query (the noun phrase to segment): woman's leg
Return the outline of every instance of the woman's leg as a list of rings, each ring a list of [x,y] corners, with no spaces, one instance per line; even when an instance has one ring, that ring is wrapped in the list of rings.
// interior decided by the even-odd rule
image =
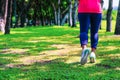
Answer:
[[[78,17],[80,24],[80,42],[82,49],[86,48],[86,47],[88,43],[88,33],[90,22],[90,15],[87,13],[78,13]]]
[[[82,49],[81,58],[81,62],[80,60],[81,65],[85,65],[83,64],[87,63],[87,59],[90,52],[90,50],[86,48],[88,43],[88,33],[90,21],[90,15],[86,13],[79,13],[78,16],[80,24],[80,41]]]
[[[91,15],[91,47],[93,52],[95,52],[96,48],[97,48],[98,40],[99,36],[98,38],[98,29],[99,31],[101,21],[102,15],[101,13],[97,14],[98,13],[94,13],[92,14]]]
[[[93,63],[95,62],[95,57],[96,59],[95,52],[97,47],[98,41],[98,31],[100,27],[101,20],[102,16],[101,14],[91,14],[91,51],[90,58],[90,62]]]

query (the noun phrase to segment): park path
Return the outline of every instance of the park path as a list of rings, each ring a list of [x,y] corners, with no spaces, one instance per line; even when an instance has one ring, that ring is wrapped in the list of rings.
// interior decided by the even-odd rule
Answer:
[[[15,63],[11,63],[4,66],[8,67],[20,67],[22,65],[30,65],[35,63],[39,63],[42,64],[47,63],[60,58],[64,60],[64,62],[68,63],[79,62],[80,58],[80,53],[81,49],[79,45],[77,44],[70,45],[68,44],[56,44],[49,46],[52,47],[57,48],[57,50],[49,50],[40,52],[39,55],[31,56],[24,56],[19,58],[13,61],[17,62],[17,64]],[[20,49],[13,50],[15,49],[10,49],[12,50],[8,50],[4,52],[7,54],[11,53],[16,54],[25,54],[27,50],[28,49],[24,50]]]

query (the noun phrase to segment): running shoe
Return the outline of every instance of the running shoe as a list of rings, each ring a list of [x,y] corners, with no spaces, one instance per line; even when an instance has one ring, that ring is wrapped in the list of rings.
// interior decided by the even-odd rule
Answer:
[[[94,52],[91,52],[90,57],[90,63],[95,63],[96,61],[96,56]]]
[[[82,51],[81,58],[81,62],[80,60],[81,65],[83,65],[87,63],[87,59],[90,52],[90,49],[86,48]]]

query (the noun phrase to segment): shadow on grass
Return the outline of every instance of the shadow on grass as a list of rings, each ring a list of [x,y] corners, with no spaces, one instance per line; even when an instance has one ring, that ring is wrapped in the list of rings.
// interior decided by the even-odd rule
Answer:
[[[36,62],[33,64],[29,65],[25,65],[23,64],[17,65],[11,68],[7,68],[2,70],[0,70],[1,73],[0,74],[2,77],[0,77],[1,80],[6,79],[12,80],[13,79],[31,80],[67,80],[65,79],[72,80],[112,80],[119,80],[120,78],[120,68],[119,61],[120,63],[120,58],[101,58],[104,59],[99,62],[101,63],[91,64],[89,63],[85,65],[80,65],[79,62],[70,63],[66,63],[66,58],[60,58],[60,57],[55,59],[49,60],[43,60]],[[73,55],[71,56],[77,56],[75,55],[77,54]]]
[[[95,64],[91,64],[89,63],[83,66],[78,63],[80,62],[66,63],[66,61],[67,59],[63,57],[59,56],[60,57],[55,59],[49,60],[41,60],[32,64],[28,65],[21,64],[15,65],[12,67],[4,68],[3,70],[1,67],[0,71],[0,75],[1,75],[0,79],[3,80],[7,79],[11,80],[15,79],[30,80],[67,80],[65,79],[72,80],[119,80],[120,78],[120,64],[119,66],[120,59],[120,55],[116,55],[118,54],[118,49],[112,50],[111,51],[107,50],[106,51],[107,54],[103,54],[101,49],[99,49],[98,52],[98,60],[100,60],[100,62]],[[77,56],[80,54],[73,54],[71,56]],[[12,57],[17,56],[15,55],[11,55]],[[1,57],[5,56],[6,55],[2,55]],[[8,56],[10,56],[9,54]],[[12,63],[11,61],[10,63]],[[6,64],[8,64],[7,62]],[[68,57],[69,59],[69,56]]]
[[[74,56],[79,56],[79,54],[73,54],[69,56],[65,57],[64,56],[66,55],[59,56],[61,55],[57,55],[59,57],[51,60],[41,60],[40,60],[36,62],[36,61],[32,64],[26,65],[21,63],[17,64],[17,60],[16,63],[14,60],[18,58],[28,57],[32,55],[39,55],[39,51],[40,52],[44,50],[48,50],[57,49],[55,48],[51,48],[50,45],[58,43],[63,42],[66,37],[66,36],[63,35],[69,34],[73,36],[77,34],[78,32],[79,31],[71,30],[64,30],[64,28],[59,29],[47,28],[40,28],[32,29],[34,28],[29,28],[24,31],[21,29],[15,30],[11,35],[1,36],[0,34],[1,39],[0,40],[1,45],[0,46],[1,49],[7,48],[9,49],[13,48],[22,49],[27,49],[29,50],[24,53],[26,54],[0,54],[0,61],[1,59],[0,66],[0,80],[45,80],[119,80],[120,78],[120,68],[119,61],[120,63],[119,46],[119,40],[113,40],[115,41],[109,40],[111,38],[105,39],[104,37],[103,41],[100,41],[100,47],[98,47],[98,58],[99,63],[93,64],[91,64],[89,63],[83,66],[80,65],[78,61],[80,60],[71,63],[67,63],[66,61],[68,58],[74,60],[76,58],[69,58],[70,57],[71,56],[76,57]],[[12,64],[10,63],[15,63],[15,65],[11,65],[10,67],[5,67],[2,65]],[[48,42],[46,41],[51,39],[55,39],[54,40],[53,42],[50,41]],[[74,43],[78,43],[78,40],[73,41]],[[67,41],[71,42],[72,41],[68,39],[65,41]],[[61,39],[63,41],[57,41]],[[100,34],[103,36],[104,36],[104,34]],[[46,59],[49,57],[49,56],[45,58]],[[55,58],[56,56],[56,55],[54,56]],[[41,37],[43,38],[38,38]]]

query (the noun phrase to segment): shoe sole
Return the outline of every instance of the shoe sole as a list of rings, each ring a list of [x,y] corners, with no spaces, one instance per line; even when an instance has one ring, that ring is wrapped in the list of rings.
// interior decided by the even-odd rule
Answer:
[[[94,57],[90,57],[90,63],[95,63],[95,58]]]
[[[91,50],[87,49],[82,53],[85,54],[81,59],[80,63],[82,64],[80,65],[83,65],[87,63],[87,59],[90,52],[90,51]]]

